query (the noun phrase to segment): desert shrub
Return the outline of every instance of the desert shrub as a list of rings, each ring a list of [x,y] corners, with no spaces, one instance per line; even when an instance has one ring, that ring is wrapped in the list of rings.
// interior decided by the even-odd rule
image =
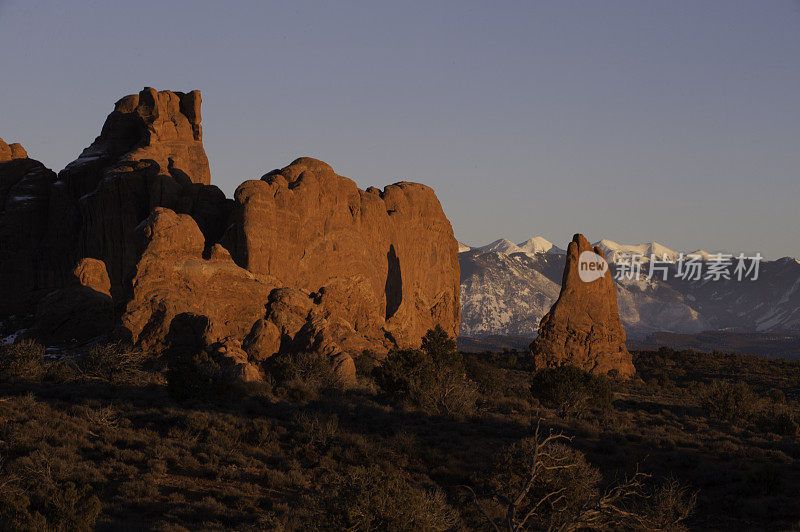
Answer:
[[[466,365],[468,377],[476,384],[480,393],[486,397],[497,398],[503,396],[506,391],[506,380],[504,371],[492,364],[480,360],[470,359]]]
[[[324,498],[320,503],[327,522],[322,528],[360,530],[448,530],[456,524],[455,512],[448,506],[444,494],[437,489],[427,489],[413,485],[398,470],[387,470],[374,464],[367,466],[352,466],[341,474],[331,473],[325,483]]]
[[[338,430],[338,417],[335,413],[328,416],[323,416],[318,413],[312,414],[305,412],[300,412],[294,417],[298,427],[300,437],[308,443],[326,445],[336,434]]]
[[[599,495],[599,484],[602,479],[600,472],[589,464],[583,454],[558,440],[548,441],[542,438],[532,437],[518,441],[503,449],[495,456],[487,484],[490,492],[499,496],[500,500],[514,501],[532,479],[533,481],[525,498],[515,507],[515,513],[523,517],[541,501],[535,520],[528,524],[535,530],[537,523],[541,525],[548,522],[567,523],[580,508]],[[537,471],[531,470],[532,463]]]
[[[431,386],[418,388],[413,395],[414,401],[417,405],[423,408],[426,412],[444,415],[465,416],[474,413],[479,395],[475,384],[466,378],[464,374],[445,367],[437,369],[434,373]]]
[[[93,530],[97,519],[101,511],[102,506],[98,498],[91,494],[87,486],[79,488],[73,483],[69,482],[64,486],[55,490],[50,496],[47,502],[48,510],[48,529],[81,532]]]
[[[5,481],[0,481],[0,531],[17,532],[30,532],[46,530],[46,520],[41,514],[30,509],[30,499],[13,479],[6,477]]]
[[[773,388],[768,391],[767,397],[774,403],[786,403],[786,398],[785,394],[781,389]]]
[[[691,515],[696,507],[697,491],[691,491],[674,478],[669,478],[650,490],[640,505],[641,511],[641,520],[640,525],[647,525],[640,528],[655,530],[665,530],[676,531],[686,529],[680,524]]]
[[[107,344],[98,344],[92,347],[82,360],[81,369],[87,376],[101,379],[116,384],[134,384],[142,381],[147,375],[143,368],[146,357],[141,350],[122,343],[109,343]]]
[[[277,355],[269,359],[266,364],[268,375],[274,386],[274,392],[279,395],[283,395],[294,401],[302,402],[316,399],[320,393],[334,392],[344,389],[346,384],[336,373],[330,358],[316,353],[301,352]]]
[[[564,414],[579,415],[591,407],[606,409],[610,408],[613,397],[611,382],[603,376],[597,376],[573,366],[561,366],[559,367],[542,369],[533,375],[530,389],[532,395],[547,407],[560,409]]]
[[[31,339],[25,339],[18,342],[7,345],[0,345],[0,372],[3,376],[15,378],[37,379],[42,376],[44,369],[44,361],[45,347]]]
[[[740,382],[716,381],[705,389],[700,396],[700,404],[708,413],[713,418],[734,423],[744,422],[750,419],[756,410],[758,398],[746,383]]]
[[[88,532],[94,528],[102,507],[98,498],[92,494],[88,484],[78,487],[72,481],[62,485],[53,482],[49,474],[35,476],[29,479],[27,488],[20,484],[20,478],[3,470],[3,480],[0,480],[0,531],[63,531]],[[34,506],[39,508],[42,512],[34,510]],[[31,502],[31,497],[35,498],[35,504]]]
[[[438,367],[446,367],[451,369],[456,372],[463,373],[465,372],[463,357],[457,350],[457,343],[455,339],[449,336],[440,325],[436,325],[433,329],[428,330],[421,340],[421,349],[433,362]]]
[[[455,343],[439,325],[426,333],[420,350],[396,350],[390,353],[384,363],[373,370],[373,377],[380,388],[405,403],[431,413],[449,415],[466,415],[473,412],[478,398],[477,387],[473,382],[466,378],[463,357],[457,352]]]
[[[784,404],[778,403],[774,403],[759,414],[756,424],[761,431],[782,436],[796,436],[800,431],[795,413],[789,407]]]
[[[174,399],[181,401],[189,399],[218,399],[224,397],[230,389],[220,367],[206,352],[202,350],[193,354],[187,353],[173,354],[168,361],[167,382],[167,389],[170,396]]]
[[[426,354],[418,350],[396,350],[389,353],[385,361],[373,370],[373,376],[377,384],[383,391],[396,396],[406,397],[412,394],[422,383],[421,381],[429,379],[434,371],[433,363]]]

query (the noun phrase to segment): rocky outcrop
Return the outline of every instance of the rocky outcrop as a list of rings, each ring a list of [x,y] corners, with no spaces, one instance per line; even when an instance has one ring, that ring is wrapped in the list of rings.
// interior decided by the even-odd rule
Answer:
[[[232,383],[245,384],[258,383],[263,382],[263,374],[257,364],[250,362],[248,355],[241,347],[240,342],[233,340],[228,341],[211,346],[211,356],[221,367],[223,374],[228,381]]]
[[[126,96],[117,102],[114,110],[107,118],[100,135],[80,156],[59,173],[53,208],[57,222],[51,225],[48,246],[52,249],[60,247],[75,258],[90,256],[103,260],[107,265],[115,297],[124,296],[138,258],[138,251],[135,241],[135,228],[157,207],[166,207],[176,212],[193,215],[204,233],[208,246],[218,241],[225,227],[232,204],[217,187],[209,186],[210,170],[203,146],[200,108],[201,98],[199,90],[183,93],[146,88],[137,95]]]
[[[418,346],[421,335],[438,323],[455,336],[460,316],[457,247],[450,225],[433,191],[421,184],[403,182],[388,186],[382,191],[372,187],[361,191],[351,179],[337,175],[329,165],[311,158],[300,158],[285,168],[268,173],[260,180],[245,181],[236,191],[233,224],[224,241],[236,263],[254,273],[272,275],[290,287],[316,293],[325,307],[336,310],[331,318],[386,346]]]
[[[0,271],[18,272],[26,280],[7,284],[15,298],[38,302],[44,293],[63,298],[66,290],[78,289],[70,279],[84,278],[83,287],[104,295],[103,315],[113,301],[116,333],[149,350],[160,351],[170,344],[187,349],[227,347],[225,352],[245,353],[250,364],[282,352],[311,351],[331,357],[342,378],[354,378],[352,354],[418,345],[424,332],[438,324],[455,336],[460,317],[457,248],[452,229],[433,191],[424,185],[402,182],[385,188],[361,190],[350,179],[337,175],[329,165],[311,158],[301,158],[286,167],[240,185],[233,201],[211,184],[202,138],[199,91],[183,93],[148,89],[117,101],[98,138],[56,177],[38,163],[23,158],[22,148],[0,144],[0,198],[5,206],[0,232],[35,235],[3,241]],[[96,290],[92,261],[102,265],[108,281],[108,289]],[[24,214],[10,214],[8,198],[28,198]],[[244,380],[256,377],[238,358],[230,367]],[[46,325],[59,319],[40,306],[39,323]],[[1,165],[15,165],[12,173]]]
[[[559,298],[540,322],[538,338],[530,345],[536,369],[564,365],[572,365],[596,374],[607,374],[613,370],[622,378],[631,378],[635,373],[632,358],[625,345],[626,338],[619,315],[617,304],[617,294],[614,282],[608,269],[598,278],[588,281],[582,280],[579,271],[580,266],[579,259],[584,252],[592,252],[605,259],[601,248],[593,248],[583,235],[577,233],[569,245]]]
[[[87,258],[82,260],[74,267],[67,286],[49,293],[40,302],[36,315],[36,319],[32,334],[49,344],[53,343],[84,342],[101,335],[110,334],[113,326],[113,304],[110,292],[110,283],[104,263],[95,259]]]
[[[193,214],[210,244],[220,239],[233,204],[217,187],[209,186],[210,173],[202,142],[199,92],[181,93],[146,88],[141,93],[121,99],[106,120],[100,136],[57,176],[38,162],[28,157],[21,145],[0,143],[0,277],[5,297],[0,312],[30,311],[44,294],[67,283],[72,266],[83,257],[94,257],[106,263],[114,295],[121,299],[138,258],[133,240],[134,230],[156,206],[164,206],[181,213]]]
[[[174,212],[165,208],[157,208],[138,229],[139,251],[140,256],[132,283],[131,293],[120,322],[120,334],[127,339],[148,349],[154,350],[164,347],[174,319],[182,315],[195,315],[203,318],[203,325],[197,332],[204,345],[211,345],[229,338],[242,339],[250,330],[253,323],[264,315],[264,304],[277,282],[264,276],[257,276],[237,266],[223,247],[216,244],[204,258],[205,239],[197,224],[191,216]]]
[[[28,158],[26,151],[18,143],[8,145],[0,138],[0,294],[0,315],[8,313],[27,313],[33,311],[39,298],[55,285],[52,272],[53,266],[48,260],[49,254],[40,252],[40,245],[46,233],[49,219],[49,204],[51,189],[57,175],[38,161]]]
[[[4,142],[2,138],[0,138],[0,163],[8,162],[15,159],[26,159],[28,158],[26,150],[18,143],[13,143],[9,145]]]

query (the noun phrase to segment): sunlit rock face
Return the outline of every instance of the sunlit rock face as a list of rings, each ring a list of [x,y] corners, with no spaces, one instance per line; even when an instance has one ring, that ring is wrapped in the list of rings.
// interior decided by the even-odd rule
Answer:
[[[174,338],[203,345],[242,345],[257,361],[282,351],[312,350],[336,358],[338,367],[350,368],[345,354],[418,346],[425,331],[439,324],[455,336],[460,322],[458,245],[434,191],[424,185],[406,182],[363,190],[322,161],[304,157],[257,180],[245,181],[230,200],[210,182],[209,164],[203,147],[199,90],[186,93],[147,89],[118,101],[96,140],[57,176],[26,156],[23,149],[0,143],[0,172],[4,210],[0,230],[13,233],[23,226],[34,234],[14,240],[14,252],[0,256],[0,267],[26,279],[14,283],[8,311],[20,310],[14,301],[25,299],[32,309],[44,294],[67,287],[76,264],[91,258],[104,267],[109,283],[107,299],[113,302],[113,329],[118,335],[154,351],[164,348]],[[8,207],[11,192],[28,209],[18,212]]]
[[[581,253],[592,252],[605,259],[603,252],[599,247],[593,247],[583,235],[577,233],[568,247],[565,267],[559,297],[540,323],[538,336],[531,345],[535,366],[539,368],[572,365],[593,373],[606,374],[613,371],[623,378],[632,377],[635,373],[632,358],[625,345],[626,337],[619,315],[616,289],[609,268],[597,279],[587,281],[582,279],[579,272]]]

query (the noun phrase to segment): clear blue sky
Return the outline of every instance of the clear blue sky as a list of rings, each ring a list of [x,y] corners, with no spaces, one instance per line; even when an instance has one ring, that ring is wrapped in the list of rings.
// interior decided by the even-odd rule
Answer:
[[[540,234],[564,246],[574,232],[631,243],[654,240],[680,250],[759,252],[772,258],[800,254],[800,3],[788,1],[725,1],[379,2],[62,1],[0,0],[0,138],[22,142],[31,155],[58,171],[94,139],[116,99],[146,86],[177,90],[202,89],[205,147],[212,165],[212,180],[230,195],[241,180],[259,176],[304,154],[320,158],[362,186],[382,186],[405,178],[434,186],[460,241],[479,245],[505,235],[516,242]]]

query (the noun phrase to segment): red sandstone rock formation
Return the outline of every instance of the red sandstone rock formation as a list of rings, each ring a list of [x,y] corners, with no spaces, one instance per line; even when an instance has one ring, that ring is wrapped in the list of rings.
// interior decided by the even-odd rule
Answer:
[[[103,260],[107,266],[112,285],[112,293],[118,298],[124,296],[138,258],[138,250],[134,240],[136,227],[157,207],[167,207],[177,212],[193,215],[206,236],[209,246],[218,240],[224,230],[232,204],[217,187],[209,186],[210,172],[202,141],[199,90],[187,94],[146,88],[137,95],[126,96],[117,102],[114,110],[107,118],[99,137],[59,174],[53,202],[55,224],[51,224],[47,245],[49,249],[61,249],[74,260],[89,256]]]
[[[246,181],[236,190],[233,223],[225,242],[236,262],[254,273],[272,275],[290,287],[317,293],[323,305],[340,310],[333,317],[387,345],[417,346],[425,331],[439,323],[454,337],[460,320],[457,244],[450,225],[433,191],[424,185],[403,182],[388,186],[382,191],[372,187],[361,191],[350,179],[337,175],[329,165],[311,158],[300,158],[281,170],[270,172],[258,181]]]
[[[631,378],[635,373],[632,358],[625,345],[626,336],[621,324],[617,304],[617,293],[610,271],[606,270],[603,276],[591,282],[584,282],[579,275],[579,256],[585,251],[593,252],[605,259],[602,249],[592,247],[583,235],[577,233],[568,247],[566,263],[559,297],[541,321],[538,336],[531,345],[536,368],[572,365],[596,374],[606,374],[614,369],[622,378]]]
[[[314,351],[332,357],[340,373],[350,378],[354,366],[348,353],[419,345],[421,336],[437,323],[455,336],[460,319],[457,245],[450,226],[432,189],[419,184],[400,182],[381,191],[371,187],[365,191],[321,161],[305,158],[238,187],[235,201],[226,199],[219,189],[209,185],[208,163],[202,145],[199,91],[186,94],[148,89],[118,101],[98,138],[54,180],[52,172],[34,165],[39,176],[33,209],[23,219],[38,234],[26,244],[20,242],[21,256],[39,257],[29,267],[42,290],[66,287],[74,263],[91,257],[106,268],[117,313],[116,331],[143,347],[159,350],[169,343],[210,346],[242,346],[252,362],[283,351]],[[0,165],[0,195],[23,180],[24,172],[4,173]],[[0,160],[25,152],[1,144]],[[0,255],[0,271],[24,268]],[[13,231],[23,222],[0,223],[0,231]],[[31,293],[29,282],[16,291],[21,295]],[[40,312],[41,324],[49,318]]]
[[[148,349],[162,348],[170,331],[171,324],[177,316],[188,314],[202,317],[205,324],[200,332],[202,344],[211,345],[229,338],[245,338],[254,322],[263,316],[265,303],[276,284],[276,280],[256,276],[236,265],[222,246],[214,245],[207,257],[203,257],[205,239],[192,216],[177,214],[167,208],[156,208],[139,229],[140,257],[132,283],[132,289],[120,322],[120,332],[128,339]]]

